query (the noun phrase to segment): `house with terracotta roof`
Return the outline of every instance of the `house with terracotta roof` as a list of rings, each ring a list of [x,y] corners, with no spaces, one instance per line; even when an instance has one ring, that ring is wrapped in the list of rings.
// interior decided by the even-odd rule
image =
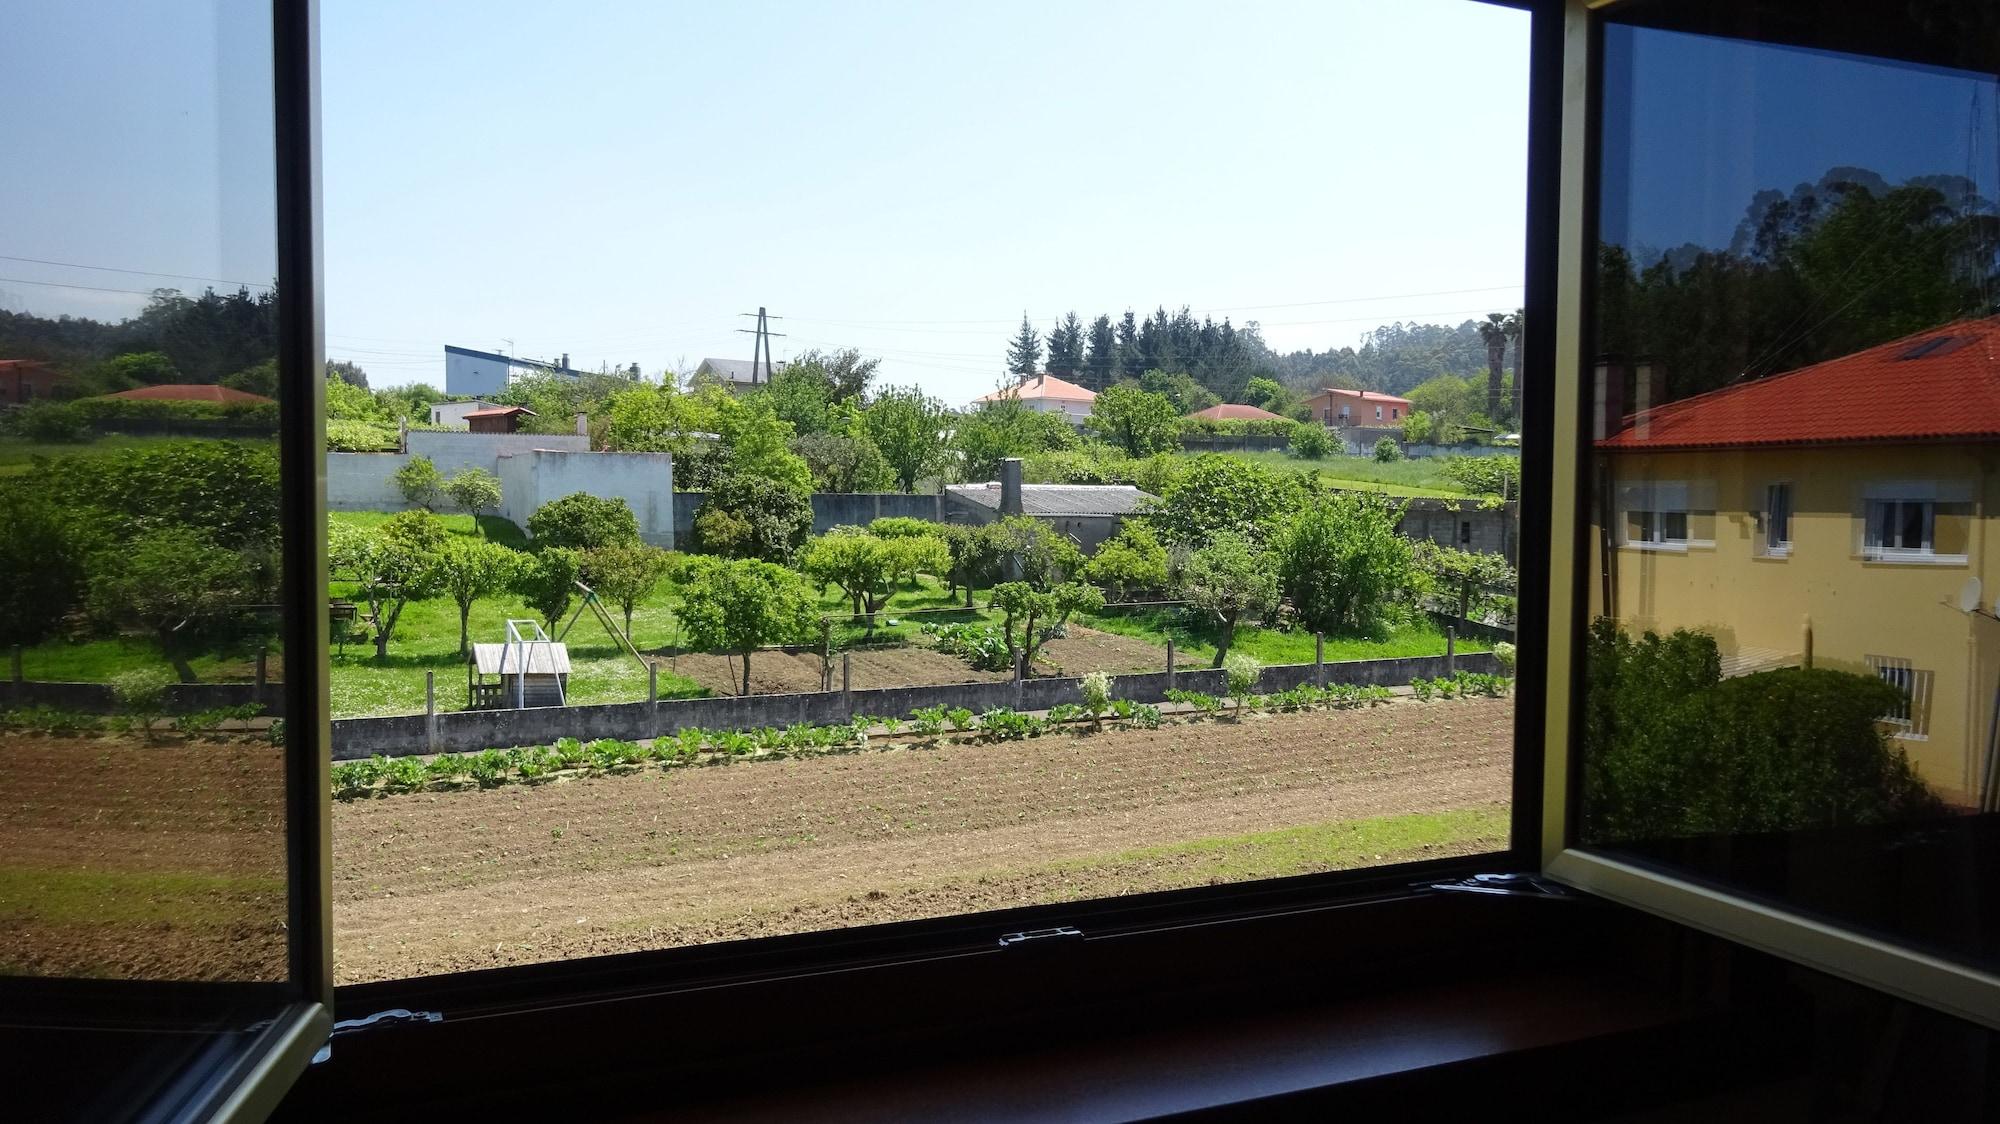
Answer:
[[[134,400],[193,402],[220,405],[240,405],[271,404],[274,400],[267,397],[214,384],[161,384],[113,393],[105,397]]]
[[[48,397],[55,385],[66,376],[39,361],[19,359],[0,359],[0,404],[16,405]]]
[[[1357,426],[1398,428],[1409,415],[1412,403],[1408,399],[1376,391],[1342,389],[1329,387],[1306,399],[1304,404],[1312,410],[1311,416],[1330,428]]]
[[[1290,420],[1280,415],[1251,405],[1235,403],[1222,403],[1185,415],[1190,418],[1219,421],[1232,420],[1254,420],[1285,421]]]
[[[1015,385],[997,390],[974,400],[975,404],[1011,398],[1019,400],[1031,410],[1044,413],[1062,413],[1072,424],[1080,424],[1090,415],[1096,395],[1093,391],[1072,382],[1047,374],[1031,374],[1019,377]]]
[[[1905,703],[1883,721],[1928,783],[1949,800],[1992,808],[2000,798],[2000,619],[1995,616],[2000,570],[1989,547],[2000,541],[2000,318],[1981,318],[1945,325],[1835,359],[1671,402],[1657,403],[1657,380],[1639,363],[1636,378],[1607,364],[1597,374],[1595,550],[1591,614],[1613,617],[1630,632],[1695,628],[1717,637],[1727,674],[1796,665],[1824,666],[1882,677],[1904,690]]]

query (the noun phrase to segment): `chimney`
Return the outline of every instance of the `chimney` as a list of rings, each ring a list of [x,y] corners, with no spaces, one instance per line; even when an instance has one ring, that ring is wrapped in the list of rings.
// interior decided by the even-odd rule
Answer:
[[[570,368],[569,353],[563,353],[561,359],[561,368],[563,372],[567,373]]]
[[[1022,460],[1018,458],[1004,458],[1000,461],[1001,475],[1001,494],[999,511],[1002,516],[1023,514],[1022,483]]]
[[[1619,432],[1625,412],[1625,367],[1607,359],[1602,359],[1595,365],[1593,381],[1593,440],[1602,440]]]
[[[589,435],[588,420],[588,414],[583,412],[575,413],[575,434],[587,437]]]

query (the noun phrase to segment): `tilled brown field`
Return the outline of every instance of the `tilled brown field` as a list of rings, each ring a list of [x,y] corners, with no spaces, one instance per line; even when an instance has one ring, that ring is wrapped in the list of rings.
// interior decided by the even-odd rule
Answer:
[[[1203,884],[1231,876],[1227,842],[1193,855],[1172,846],[1296,827],[1462,809],[1492,809],[1509,796],[1512,701],[1484,699],[1200,722],[993,744],[953,744],[600,777],[533,786],[413,794],[336,804],[334,811],[335,966],[342,982],[382,979]],[[1489,847],[1495,839],[1454,839],[1407,852],[1329,860],[1317,869]]]
[[[259,738],[150,743],[136,737],[60,737],[10,733],[0,736],[0,969],[12,973],[163,979],[270,980],[285,974],[286,910],[282,751]]]

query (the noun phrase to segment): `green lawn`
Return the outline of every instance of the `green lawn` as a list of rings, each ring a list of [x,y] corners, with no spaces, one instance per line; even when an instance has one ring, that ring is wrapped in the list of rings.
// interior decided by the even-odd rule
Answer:
[[[1141,638],[1163,645],[1171,635],[1180,654],[1205,664],[1215,656],[1216,629],[1205,622],[1193,621],[1177,606],[1109,610],[1077,618],[1087,627]],[[1377,637],[1328,635],[1325,640],[1325,657],[1328,662],[1356,660],[1442,655],[1446,641],[1443,633],[1426,621]],[[1315,659],[1314,635],[1304,631],[1287,632],[1250,625],[1238,625],[1232,650],[1251,654],[1268,665],[1310,663]],[[1489,651],[1483,642],[1461,638],[1455,647],[1460,652]]]
[[[1507,845],[1510,811],[1504,806],[1388,816],[1302,826],[1230,837],[1219,837],[1129,850],[1105,856],[1050,864],[1047,870],[1078,873],[1137,864],[1172,864],[1195,867],[1209,884],[1280,877],[1435,856],[1439,851],[1462,852],[1483,845],[1497,850]]]
[[[1331,488],[1378,491],[1389,495],[1413,497],[1462,498],[1468,493],[1441,472],[1435,459],[1415,459],[1383,463],[1369,457],[1331,456],[1318,460],[1302,460],[1279,450],[1261,450],[1252,452],[1231,452],[1218,454],[1257,464],[1271,470],[1317,470],[1323,484]],[[1181,456],[1208,455],[1189,452]]]
[[[460,514],[442,514],[438,516],[447,533],[471,538],[478,533],[491,540],[516,549],[526,549],[527,534],[510,520],[499,516],[479,516],[477,530],[471,515]],[[364,530],[376,527],[390,519],[396,513],[369,511],[357,512],[329,512],[329,521],[347,525]]]
[[[187,442],[188,437],[169,435],[130,436],[119,434],[109,434],[87,442],[39,442],[16,438],[0,438],[0,477],[23,474],[29,471],[34,457],[45,456],[56,458],[99,454],[157,445]],[[269,439],[253,439],[257,444],[267,447],[273,445]]]

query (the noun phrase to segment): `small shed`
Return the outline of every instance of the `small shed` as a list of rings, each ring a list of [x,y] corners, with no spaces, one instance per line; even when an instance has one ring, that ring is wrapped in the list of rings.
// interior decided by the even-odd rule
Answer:
[[[472,411],[464,414],[463,419],[471,433],[514,433],[519,431],[523,417],[536,417],[535,411],[519,406],[506,406]]]
[[[571,668],[565,645],[553,640],[527,640],[507,643],[475,643],[468,669],[468,704],[474,708],[504,708],[565,706],[567,683]]]

